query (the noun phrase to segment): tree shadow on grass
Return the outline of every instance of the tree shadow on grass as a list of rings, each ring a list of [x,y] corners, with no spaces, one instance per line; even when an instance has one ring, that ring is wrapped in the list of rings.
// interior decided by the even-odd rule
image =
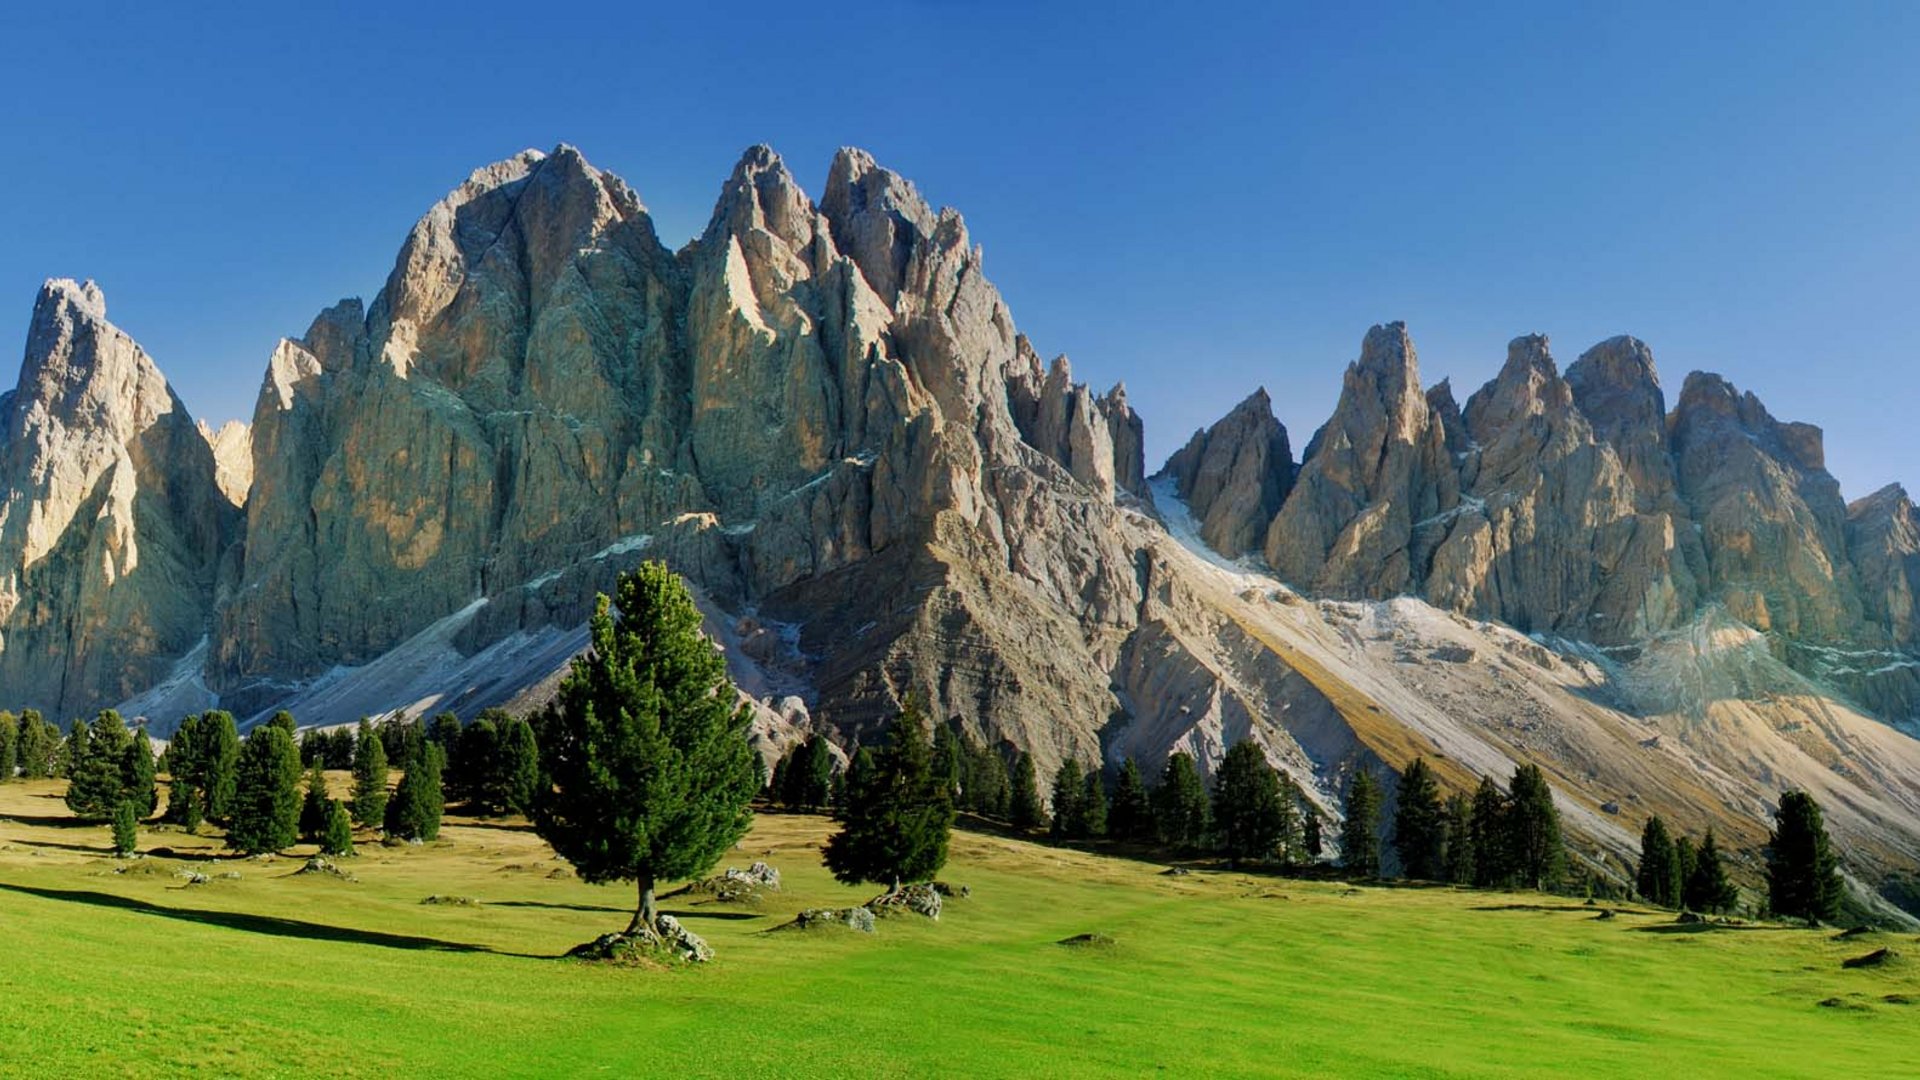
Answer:
[[[505,901],[482,901],[487,907],[518,907],[588,912],[626,914],[631,915],[634,909],[630,907],[624,908],[604,905],[559,903],[527,900],[507,900]]]
[[[92,820],[79,818],[71,814],[53,815],[25,814],[8,814],[0,816],[12,823],[36,827],[65,828],[98,828],[105,827],[110,823],[104,820]]]
[[[1479,905],[1469,910],[1491,912],[1518,911],[1596,913],[1610,909],[1617,915],[1651,916],[1671,913],[1642,909],[1605,902],[1598,902],[1592,906],[1582,903],[1550,904],[1538,903],[1518,903]]]
[[[1668,923],[1638,926],[1633,928],[1635,932],[1659,934],[1692,934],[1714,932],[1788,931],[1795,928],[1775,925],[1733,924],[1709,922],[1695,923]]]
[[[767,917],[766,913],[756,912],[726,911],[710,911],[695,909],[672,909],[661,912],[682,919],[688,918],[733,921],[750,920]]]
[[[79,903],[254,933],[307,940],[352,943],[408,950],[483,953],[547,960],[555,957],[503,951],[483,946],[419,936],[397,934],[316,923],[280,917],[215,910],[170,907],[134,898],[94,891],[44,888],[0,882],[0,890],[52,900]]]
[[[103,845],[89,845],[59,842],[22,839],[17,839],[11,842],[23,846],[76,852],[104,857],[112,856],[113,852],[111,844]]]

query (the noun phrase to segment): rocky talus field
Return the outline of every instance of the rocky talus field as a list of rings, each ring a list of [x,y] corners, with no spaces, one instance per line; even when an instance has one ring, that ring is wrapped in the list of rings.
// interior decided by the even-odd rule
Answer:
[[[1121,386],[1097,393],[1018,332],[964,220],[858,149],[838,153],[816,202],[765,146],[739,159],[697,239],[669,250],[636,191],[565,145],[482,167],[418,219],[374,298],[340,300],[270,354],[251,421],[215,427],[192,418],[151,357],[113,322],[94,284],[49,280],[36,301],[18,386],[0,400],[0,701],[64,720],[113,706],[164,736],[185,712],[218,706],[250,720],[284,706],[313,726],[394,712],[536,705],[580,647],[593,596],[641,559],[663,558],[695,585],[769,756],[818,729],[846,744],[872,736],[912,690],[985,743],[1032,752],[1043,776],[1064,760],[1137,760],[1150,775],[1177,749],[1211,769],[1229,744],[1250,737],[1333,819],[1355,769],[1397,770],[1424,754],[1453,788],[1531,761],[1548,772],[1583,868],[1621,879],[1650,813],[1694,834],[1714,825],[1747,875],[1781,789],[1807,788],[1825,807],[1858,899],[1891,920],[1920,905],[1920,513],[1897,486],[1847,504],[1811,424],[1781,420],[1724,376],[1691,372],[1670,402],[1647,344],[1625,336],[1595,344],[1562,370],[1543,336],[1516,337],[1498,377],[1460,400],[1449,382],[1426,383],[1408,327],[1389,322],[1364,332],[1329,421],[1301,442],[1258,390],[1152,473],[1143,459],[1143,423]]]

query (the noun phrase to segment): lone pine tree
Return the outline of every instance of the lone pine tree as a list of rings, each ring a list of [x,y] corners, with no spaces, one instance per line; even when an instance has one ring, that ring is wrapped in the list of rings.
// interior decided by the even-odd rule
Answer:
[[[947,783],[934,772],[925,715],[911,694],[891,727],[887,746],[850,775],[843,829],[830,838],[823,852],[825,864],[838,880],[849,884],[870,883],[886,884],[895,893],[903,884],[929,880],[945,865],[954,813]]]
[[[1685,906],[1695,911],[1716,914],[1731,911],[1738,900],[1738,891],[1728,878],[1713,829],[1709,827],[1697,853],[1694,867],[1686,882],[1684,895]]]
[[[329,800],[326,825],[320,843],[322,853],[329,856],[341,857],[354,855],[352,824],[348,810],[340,800]]]
[[[137,846],[137,831],[136,812],[131,800],[122,799],[115,806],[112,816],[112,838],[115,855],[126,856],[133,854]]]
[[[588,882],[634,881],[638,902],[628,932],[657,936],[656,883],[704,874],[746,833],[751,821],[749,803],[761,785],[760,765],[746,738],[751,715],[727,676],[724,657],[701,632],[701,615],[683,581],[662,563],[650,560],[617,581],[618,618],[608,597],[600,595],[590,625],[590,650],[574,661],[536,729],[543,772],[551,782],[534,799],[535,828]]]
[[[1640,846],[1640,858],[1636,878],[1636,889],[1644,901],[1666,907],[1679,905],[1683,877],[1673,842],[1662,818],[1654,814],[1643,828]]]
[[[1843,886],[1838,871],[1838,861],[1825,828],[1821,809],[1807,792],[1795,790],[1783,793],[1766,851],[1769,904],[1775,915],[1804,919],[1811,923],[1832,919],[1838,912]]]

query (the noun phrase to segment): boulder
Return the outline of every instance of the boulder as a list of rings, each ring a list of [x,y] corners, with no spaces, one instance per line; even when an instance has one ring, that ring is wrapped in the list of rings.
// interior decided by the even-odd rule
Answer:
[[[910,913],[937,920],[942,912],[942,893],[930,884],[921,883],[906,886],[877,898],[868,905],[880,917]]]
[[[806,909],[797,914],[794,920],[781,928],[801,930],[840,927],[873,934],[875,927],[874,911],[865,906],[855,906],[846,908],[832,909],[828,908]]]

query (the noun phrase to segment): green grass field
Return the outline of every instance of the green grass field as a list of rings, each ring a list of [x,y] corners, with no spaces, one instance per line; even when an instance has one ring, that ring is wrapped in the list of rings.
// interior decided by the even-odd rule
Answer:
[[[857,903],[873,892],[834,884],[817,860],[831,823],[816,817],[762,815],[733,864],[764,858],[784,873],[786,890],[762,909],[663,903],[718,949],[714,964],[655,971],[556,960],[570,946],[627,923],[629,890],[580,884],[524,825],[451,818],[439,844],[407,849],[363,844],[350,881],[295,873],[301,858],[260,862],[222,857],[216,839],[144,830],[140,847],[179,853],[123,862],[107,857],[108,830],[69,819],[56,781],[0,785],[0,1071],[8,1075],[555,1076],[1076,1076],[1111,1075],[1510,1076],[1920,1076],[1920,939],[1900,934],[1836,942],[1832,932],[1767,927],[1692,931],[1655,912],[1597,921],[1594,909],[1560,898],[1433,889],[1360,888],[1220,872],[1162,877],[1159,866],[959,832],[945,878],[973,888],[936,923],[913,917],[883,921],[878,932],[766,933],[801,907]],[[1841,961],[1885,944],[1907,955],[1887,968],[1843,971]],[[1055,942],[1086,931],[1112,935],[1113,948],[1066,948]],[[422,904],[433,894],[474,897],[477,907]],[[190,886],[173,873],[189,864],[211,876]]]

